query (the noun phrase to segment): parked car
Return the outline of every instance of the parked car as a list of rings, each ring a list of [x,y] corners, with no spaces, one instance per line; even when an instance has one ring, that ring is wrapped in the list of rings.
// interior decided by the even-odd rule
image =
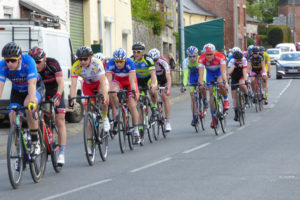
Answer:
[[[296,45],[296,50],[299,51],[300,51],[300,42],[297,42]]]
[[[277,44],[275,48],[277,48],[281,49],[281,52],[291,52],[296,51],[296,47],[294,43],[279,43],[281,44]]]
[[[28,20],[16,19],[10,20],[4,19],[0,19],[0,50],[7,43],[11,41],[15,41],[21,46],[23,53],[27,53],[29,49],[35,46],[39,46],[45,50],[47,56],[52,57],[59,61],[61,67],[63,72],[64,79],[64,83],[65,101],[67,106],[68,101],[69,89],[71,82],[71,67],[74,60],[73,52],[69,34],[68,32],[62,30],[51,28],[43,27],[39,25],[38,21],[34,20]],[[83,107],[80,101],[74,105],[74,110],[67,109],[66,117],[67,121],[72,122],[78,122],[82,119],[83,115]],[[5,106],[9,105],[9,102],[11,90],[11,83],[8,79],[5,84],[4,90],[0,102],[0,106]],[[81,85],[79,80],[78,83],[77,94],[81,96]],[[0,120],[8,116],[4,113],[0,113]]]
[[[285,52],[287,53],[282,53],[279,59],[279,60],[276,61],[276,79],[280,79],[284,77],[300,77],[300,52]]]
[[[271,48],[272,49],[268,49],[266,52],[270,55],[271,60],[271,64],[275,64],[275,60],[278,60],[280,57],[281,53],[281,49]]]

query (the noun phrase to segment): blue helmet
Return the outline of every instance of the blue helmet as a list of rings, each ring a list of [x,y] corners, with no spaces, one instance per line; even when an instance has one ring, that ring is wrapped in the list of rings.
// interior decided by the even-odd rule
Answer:
[[[197,55],[198,55],[198,51],[197,47],[193,46],[190,46],[187,50],[187,52],[188,56]]]
[[[114,61],[115,60],[125,60],[127,57],[126,51],[122,48],[118,48],[120,49],[115,50],[113,54]]]

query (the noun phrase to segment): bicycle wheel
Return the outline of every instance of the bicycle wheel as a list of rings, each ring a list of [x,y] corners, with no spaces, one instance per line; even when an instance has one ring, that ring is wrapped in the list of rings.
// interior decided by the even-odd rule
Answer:
[[[120,106],[119,105],[118,114],[118,123],[117,128],[118,126],[119,143],[121,153],[124,153],[125,152],[126,144],[125,145],[126,139],[126,131],[127,133],[125,121],[126,120],[125,117],[125,112],[124,114],[125,110]]]
[[[84,145],[85,151],[87,160],[89,165],[91,166],[94,164],[95,158],[95,151],[96,147],[95,140],[95,135],[94,120],[93,116],[91,112],[87,112],[84,118],[84,125],[83,123],[84,129],[83,133]],[[89,137],[88,132],[89,131],[91,135]],[[89,126],[89,130],[88,128]]]
[[[62,167],[62,165],[58,165],[57,162],[60,146],[58,143],[58,130],[56,126],[52,129],[52,144],[50,144],[51,159],[53,167],[56,173],[59,173],[61,171]]]
[[[245,101],[245,97],[242,95],[240,95],[241,109],[241,120],[243,125],[245,125],[245,106],[246,108]]]
[[[216,99],[213,95],[211,101],[211,105],[210,109],[211,108],[212,115],[212,119],[213,121],[214,117],[216,118],[215,123],[213,127],[215,134],[218,135],[219,133],[219,125],[218,120],[217,113],[215,115],[214,116],[213,111],[217,112],[217,106],[217,104]]]
[[[38,132],[38,139],[37,143],[38,143],[40,149],[40,153],[38,155],[32,156],[31,154],[31,159],[29,163],[31,175],[34,182],[36,183],[40,182],[44,174],[46,166],[47,158],[47,150],[43,137],[43,136],[41,131],[39,127]]]
[[[106,161],[108,153],[108,144],[109,132],[104,132],[103,123],[104,122],[99,122],[98,128],[97,132],[98,130],[98,147],[100,156],[102,160],[102,161]]]
[[[238,120],[241,127],[243,125],[242,121],[242,117],[241,114],[242,116],[241,101],[241,95],[239,90],[236,90],[237,94],[236,108],[237,110],[238,116]]]
[[[129,149],[132,150],[134,149],[133,133],[132,132],[133,129],[131,115],[129,111],[128,113],[126,122],[126,131],[128,143]]]
[[[109,120],[110,126],[111,127],[109,131],[109,136],[110,134],[111,139],[114,139],[115,134],[114,136],[113,131],[113,129],[114,123],[112,109],[110,105],[108,107],[108,111],[107,116]]]
[[[142,122],[141,123],[139,129],[139,132],[141,139],[140,145],[143,146],[144,146],[145,140],[145,133],[147,132],[146,128],[147,130],[147,126],[148,120],[146,123],[146,117],[145,108],[141,102],[139,102],[137,106],[138,110],[139,116],[140,117]],[[149,138],[150,142],[152,143],[152,142],[151,138]],[[148,134],[148,138],[149,137],[151,137],[151,135],[149,136],[149,132]],[[140,129],[141,127],[143,128],[141,129]]]
[[[205,113],[204,106],[201,102],[201,99],[199,99],[199,109],[200,107],[199,112],[199,116],[198,116],[201,127],[203,131],[205,130],[204,126],[205,120],[205,116],[204,111]]]
[[[154,135],[156,134],[155,129],[153,134],[153,130],[151,124],[150,125],[151,121],[150,120],[151,110],[149,106],[145,106],[145,105],[142,107],[143,111],[143,124],[144,122],[143,133],[146,134],[147,132],[148,138],[150,143],[153,143],[154,139]]]
[[[18,188],[21,182],[23,174],[23,165],[25,161],[23,158],[24,154],[23,143],[22,139],[20,138],[21,134],[19,136],[17,128],[14,124],[10,129],[10,132],[8,136],[7,149],[7,166],[9,178],[11,185],[14,189]]]
[[[195,127],[196,134],[197,133],[199,133],[199,119],[198,115],[199,117],[198,108],[199,105],[198,98],[194,96],[193,99],[193,107],[192,105],[193,109],[193,115],[196,115],[197,117],[197,122],[196,122],[194,127]],[[196,108],[195,106],[196,103]]]
[[[225,134],[227,131],[226,126],[227,128],[227,119],[226,121],[227,112],[224,108],[224,101],[222,96],[220,96],[219,104],[218,109],[219,107],[218,116],[218,121],[220,122],[223,133]]]
[[[154,116],[153,109],[151,109],[150,105],[150,101],[149,98],[146,102],[146,110],[148,111],[149,121],[149,125],[150,125],[149,129],[151,136],[152,134],[152,138],[153,138],[157,141],[159,139],[159,135],[160,133],[158,123],[159,123],[158,120],[158,115],[159,114],[155,115]]]

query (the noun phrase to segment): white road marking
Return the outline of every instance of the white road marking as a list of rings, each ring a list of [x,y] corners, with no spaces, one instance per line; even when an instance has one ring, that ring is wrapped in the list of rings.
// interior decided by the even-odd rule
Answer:
[[[154,162],[139,168],[137,168],[133,170],[129,171],[132,173],[134,173],[145,169],[159,164],[166,162],[172,159],[171,157],[167,157],[167,158]]]
[[[203,144],[199,146],[193,148],[185,151],[181,153],[187,154],[188,153],[190,153],[194,151],[198,150],[207,146],[211,144],[212,143],[206,143],[204,144]]]
[[[225,138],[234,134],[234,132],[230,132],[228,133],[227,133],[224,135],[217,138],[216,140],[221,140]]]
[[[283,95],[283,94],[290,86],[292,82],[292,81],[291,79],[284,89],[280,92],[279,97],[282,95]]]
[[[108,182],[112,181],[112,179],[107,179],[93,183],[80,187],[74,189],[58,194],[41,199],[43,200],[47,200],[56,199],[63,196],[76,192],[92,187]]]

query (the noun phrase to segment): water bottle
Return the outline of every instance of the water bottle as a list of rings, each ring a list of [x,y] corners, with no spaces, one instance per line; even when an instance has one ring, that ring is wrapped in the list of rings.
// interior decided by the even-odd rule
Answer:
[[[47,129],[46,127],[47,131],[50,145],[51,143],[52,145],[53,140],[52,142],[53,139],[52,130],[50,130],[50,129],[47,125]]]
[[[91,114],[93,115],[94,122],[96,127],[98,127],[98,122],[97,117],[95,113]]]

